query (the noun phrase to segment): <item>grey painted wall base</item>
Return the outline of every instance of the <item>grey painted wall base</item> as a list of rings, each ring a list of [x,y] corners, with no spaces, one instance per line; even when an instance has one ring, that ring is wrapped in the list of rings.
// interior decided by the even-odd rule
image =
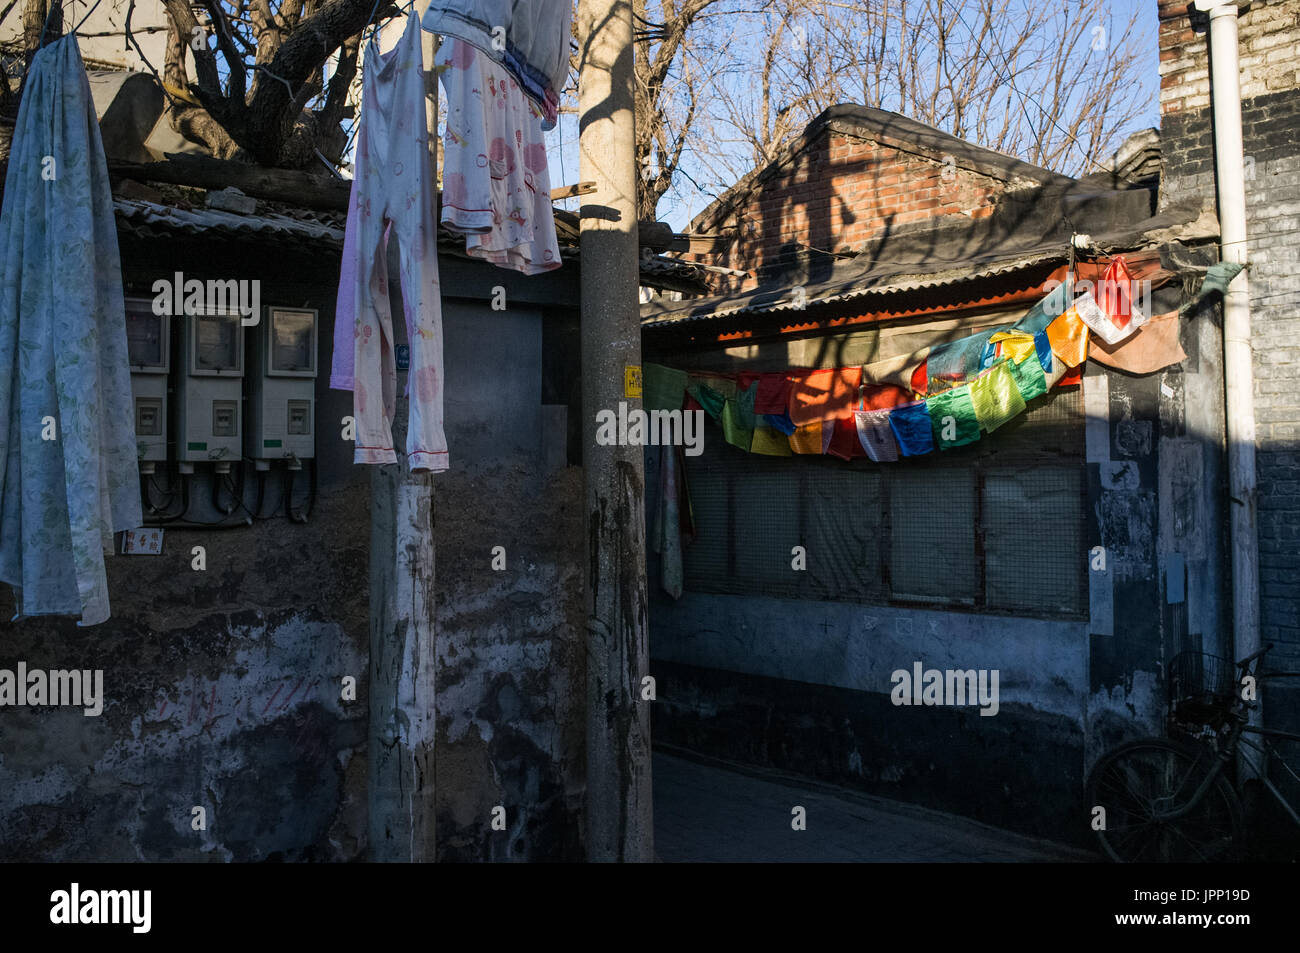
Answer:
[[[652,728],[656,741],[805,775],[892,798],[968,816],[996,826],[1062,842],[1087,845],[1088,837],[1082,795],[1082,733],[1076,721],[1017,704],[1005,705],[996,717],[981,717],[976,708],[894,707],[888,694],[805,683],[654,660],[659,695],[653,711]],[[789,816],[789,805],[773,805],[774,824]]]

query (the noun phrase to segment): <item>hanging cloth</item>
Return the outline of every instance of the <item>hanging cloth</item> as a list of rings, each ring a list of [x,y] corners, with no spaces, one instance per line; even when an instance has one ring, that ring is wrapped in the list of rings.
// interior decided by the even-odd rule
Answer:
[[[1087,357],[1088,328],[1075,308],[1071,306],[1047,327],[1046,332],[1053,354],[1067,368],[1073,368],[1083,364]]]
[[[833,431],[833,421],[824,423],[820,419],[811,423],[798,426],[788,439],[791,450],[797,454],[812,454],[816,455],[824,453]]]
[[[740,406],[741,399],[726,399],[721,414],[721,422],[724,438],[726,442],[746,452],[750,451],[753,435],[753,417],[752,410],[749,415],[750,425],[746,426],[744,413]]]
[[[550,130],[556,125],[559,97],[568,75],[573,0],[430,0],[423,15],[423,28],[429,32],[461,39],[509,70],[520,86],[540,109],[544,117],[543,129]]]
[[[783,415],[788,409],[791,382],[785,372],[760,374],[758,380],[758,390],[755,402],[756,413]]]
[[[992,360],[991,337],[1006,328],[995,328],[986,330],[960,339],[935,346],[927,356],[927,372],[930,382],[940,382],[939,386],[951,386],[973,380],[984,367],[991,366]]]
[[[1133,280],[1124,256],[1118,255],[1112,258],[1097,288],[1096,300],[1099,308],[1106,317],[1105,326],[1092,328],[1107,345],[1118,344],[1146,322],[1148,317],[1132,298]]]
[[[1031,356],[1018,363],[1010,362],[1009,370],[1014,380],[1022,400],[1027,402],[1047,392],[1047,385],[1046,378],[1041,365],[1035,356]]]
[[[773,456],[791,456],[792,452],[789,440],[786,434],[775,428],[767,425],[767,415],[760,415],[759,421],[754,430],[750,448],[750,452],[757,454]]]
[[[902,388],[911,388],[914,375],[919,365],[925,364],[931,348],[927,347],[911,353],[874,362],[863,366],[862,371],[862,383],[869,385],[889,384]]]
[[[651,363],[644,363],[643,408],[648,411],[658,410],[669,411],[681,409],[688,381],[686,372]]]
[[[540,116],[507,70],[462,40],[451,39],[440,48],[435,63],[446,91],[447,119],[444,143],[442,223],[450,229],[465,233],[466,254],[530,276],[561,267],[550,192],[550,181]]]
[[[905,456],[915,456],[929,453],[935,450],[930,415],[927,407],[928,399],[893,409],[890,413],[889,422],[901,453]]]
[[[440,286],[436,253],[435,187],[428,150],[421,34],[413,14],[396,46],[384,54],[372,39],[364,65],[361,114],[356,146],[356,172],[350,196],[337,307],[331,388],[353,389],[356,426],[355,464],[382,464],[396,462],[391,426],[396,404],[395,343],[388,269],[389,240],[394,237],[400,242],[400,298],[410,347],[410,366],[407,385],[410,398],[406,449],[409,469],[438,472],[448,469],[448,453],[443,424],[443,347]]]
[[[829,421],[837,418],[849,416],[857,402],[862,369],[860,365],[852,367],[791,372],[790,417],[797,426],[823,420]]]
[[[1089,329],[1090,336],[1108,345],[1115,345],[1125,340],[1146,321],[1145,315],[1135,307],[1125,309],[1124,315],[1127,321],[1124,327],[1117,326],[1114,319],[1097,302],[1089,292],[1077,298],[1071,309]]]
[[[930,416],[935,444],[941,451],[974,443],[980,436],[980,427],[971,395],[971,385],[964,385],[926,399],[926,405]]]
[[[990,338],[990,342],[999,346],[996,357],[1008,358],[1015,362],[1020,362],[1026,357],[1036,353],[1034,336],[1025,332],[1009,331],[1002,331],[995,334]]]
[[[979,426],[989,434],[1025,410],[1025,402],[1009,368],[1010,361],[1005,360],[996,364],[970,384],[970,397]]]
[[[1052,374],[1054,361],[1049,338],[1045,330],[1035,332],[1034,337],[1035,350],[1042,369],[1045,374]]]
[[[107,166],[87,76],[74,33],[54,41],[34,54],[13,135],[0,221],[0,495],[0,579],[14,587],[18,615],[79,614],[79,626],[95,625],[111,617],[103,555],[112,550],[114,532],[138,527],[142,522],[119,249]]]
[[[692,508],[686,482],[683,448],[679,446],[660,447],[659,505],[651,529],[651,546],[661,557],[661,587],[674,599],[679,599],[683,590],[683,548],[695,538]]]
[[[757,381],[753,381],[743,387],[738,386],[738,391],[736,399],[736,405],[737,423],[743,428],[751,431],[757,426],[757,417],[755,410],[758,386]]]
[[[846,460],[868,456],[859,438],[855,415],[851,414],[847,417],[838,418],[834,421],[831,439],[826,449],[825,453]]]
[[[1135,374],[1150,374],[1185,360],[1187,356],[1179,341],[1180,313],[1176,310],[1151,317],[1136,333],[1112,348],[1093,341],[1089,349],[1089,357],[1095,362]]]
[[[899,456],[899,446],[889,422],[891,410],[860,410],[855,412],[855,423],[859,440],[863,449],[868,457],[875,462],[896,462]]]
[[[727,397],[706,384],[695,382],[688,388],[688,392],[710,416],[715,420],[721,421]]]
[[[1048,325],[1068,308],[1074,297],[1073,278],[1068,272],[1066,280],[1055,288],[1029,310],[1023,318],[1014,325],[1014,330],[1035,334],[1046,329]]]
[[[773,428],[788,436],[796,432],[796,426],[790,418],[787,412],[782,414],[764,414],[762,415],[766,423]]]

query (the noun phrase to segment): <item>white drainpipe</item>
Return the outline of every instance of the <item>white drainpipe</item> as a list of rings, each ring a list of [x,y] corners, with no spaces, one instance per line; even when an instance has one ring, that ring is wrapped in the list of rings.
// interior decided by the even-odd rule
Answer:
[[[1230,531],[1233,578],[1233,621],[1235,658],[1257,651],[1260,644],[1255,445],[1256,432],[1253,393],[1253,362],[1251,324],[1247,271],[1243,270],[1230,285],[1224,301],[1224,332],[1226,408],[1226,434],[1228,447]],[[1215,132],[1217,193],[1223,261],[1247,264],[1246,211],[1238,51],[1238,3],[1221,0],[1195,0],[1195,7],[1210,16],[1210,78]]]

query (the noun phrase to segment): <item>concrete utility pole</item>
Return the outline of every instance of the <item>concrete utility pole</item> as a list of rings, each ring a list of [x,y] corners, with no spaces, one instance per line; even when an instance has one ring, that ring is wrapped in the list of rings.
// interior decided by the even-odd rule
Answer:
[[[432,477],[430,473],[411,474],[400,451],[398,463],[373,468],[371,475],[369,744],[368,826],[370,860],[381,862],[432,862],[435,858],[434,762],[434,583],[433,508]],[[405,400],[399,399],[400,424],[395,418],[393,429],[394,446],[405,446]]]
[[[580,179],[596,183],[596,190],[581,210],[581,246],[583,441],[587,543],[587,855],[591,861],[649,861],[653,859],[649,703],[641,700],[641,680],[648,672],[643,449],[638,446],[599,446],[595,440],[595,417],[600,409],[616,410],[625,397],[625,368],[634,367],[638,384],[641,360],[638,283],[637,177],[634,150],[633,42],[631,0],[579,0],[576,14],[579,43]]]
[[[406,444],[409,402],[401,396],[405,374],[400,372],[392,432],[398,463],[371,469],[369,738],[368,831],[370,860],[382,862],[433,862],[436,858],[434,786],[435,688],[435,576],[433,476],[429,472],[411,473],[403,449]],[[429,131],[429,160],[436,171],[438,83],[433,72],[436,37],[422,33],[426,89],[426,119]],[[394,273],[388,287],[401,287]],[[398,261],[390,248],[389,263]],[[398,307],[394,324],[402,322]]]

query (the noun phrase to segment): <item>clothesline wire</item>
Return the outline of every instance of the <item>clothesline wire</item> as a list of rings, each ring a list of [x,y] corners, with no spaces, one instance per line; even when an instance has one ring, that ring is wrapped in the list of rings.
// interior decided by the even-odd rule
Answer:
[[[56,8],[61,10],[62,0],[50,0],[46,18],[43,23],[41,32],[38,41],[37,50],[43,48],[44,42],[44,37],[50,21]]]
[[[371,25],[371,32],[369,42],[375,43],[380,24],[372,22],[378,12],[383,0],[376,0],[369,17],[366,22]],[[399,14],[411,11],[414,5],[415,0],[407,0],[407,2],[398,7]]]
[[[49,6],[38,41],[37,50],[44,46],[44,38],[55,8],[62,9],[62,0],[50,0]],[[87,12],[71,31],[72,35],[76,35],[103,0],[95,0]]]
[[[82,27],[100,4],[103,0],[95,0],[95,2],[90,8],[82,19],[78,23],[72,32],[75,34],[79,33]]]
[[[1258,243],[1263,236],[1258,236],[1255,238],[1249,238],[1225,242],[1216,243],[1220,247],[1226,247],[1232,245],[1242,244],[1253,241]],[[1266,233],[1268,238],[1274,235],[1292,234],[1300,231],[1300,227]]]

